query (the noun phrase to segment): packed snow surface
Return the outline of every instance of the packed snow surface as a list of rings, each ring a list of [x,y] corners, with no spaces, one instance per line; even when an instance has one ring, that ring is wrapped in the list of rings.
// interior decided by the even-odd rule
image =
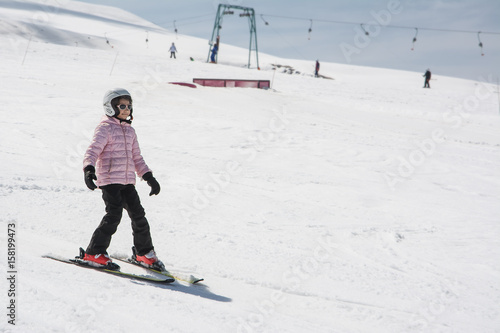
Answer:
[[[320,73],[334,80],[313,78],[314,61],[283,59],[264,54],[247,69],[248,50],[221,44],[218,64],[206,63],[209,47],[208,41],[169,32],[120,9],[68,1],[0,1],[1,86],[0,151],[1,266],[2,332],[490,332],[500,332],[500,120],[497,87],[489,77],[473,81],[441,76],[435,67],[430,89],[423,89],[422,73],[322,63]],[[83,182],[83,154],[103,113],[102,98],[107,89],[124,87],[134,95],[134,127],[145,159],[162,187],[160,195],[151,197],[146,182],[138,181],[137,187],[150,222],[155,249],[168,268],[206,278],[200,286],[178,282],[164,286],[125,279],[41,258],[47,252],[73,258],[81,247],[86,247],[105,210],[99,190],[89,191]],[[271,79],[272,89],[185,87],[168,82],[190,82],[196,78]],[[129,254],[132,241],[129,219],[126,213],[108,251],[112,254]],[[7,244],[15,241],[15,263],[8,259]],[[177,60],[170,59],[168,49],[173,41],[178,48]],[[15,326],[9,323],[10,302],[15,301]],[[15,277],[14,296],[10,294],[12,273]],[[292,66],[295,74],[287,74],[284,66]]]

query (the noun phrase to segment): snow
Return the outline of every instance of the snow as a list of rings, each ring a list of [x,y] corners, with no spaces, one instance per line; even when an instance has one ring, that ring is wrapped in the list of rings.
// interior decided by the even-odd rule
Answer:
[[[246,68],[249,51],[222,44],[218,64],[207,64],[208,41],[169,32],[120,9],[69,1],[0,1],[1,76],[0,163],[1,252],[3,307],[2,332],[129,332],[158,330],[172,332],[500,332],[500,252],[500,146],[498,88],[489,77],[471,81],[434,74],[430,89],[423,89],[422,73],[322,63],[320,72],[335,80],[312,78],[314,63],[259,54],[260,70]],[[163,189],[159,196],[149,197],[149,186],[139,180],[137,188],[151,225],[156,252],[169,268],[205,277],[204,285],[175,284],[161,287],[62,264],[41,257],[48,252],[72,258],[86,245],[105,210],[99,191],[91,192],[84,185],[81,163],[94,129],[103,114],[101,103],[105,90],[115,87],[130,89],[134,98],[134,124],[144,157]],[[194,77],[272,80],[272,89],[181,87],[167,82],[191,82]],[[8,225],[15,225],[17,285],[15,326],[8,323],[9,289],[7,258]],[[126,213],[108,251],[112,254],[128,254],[133,241]],[[290,65],[301,74],[286,74],[270,64]],[[179,51],[177,60],[167,58],[172,41]]]

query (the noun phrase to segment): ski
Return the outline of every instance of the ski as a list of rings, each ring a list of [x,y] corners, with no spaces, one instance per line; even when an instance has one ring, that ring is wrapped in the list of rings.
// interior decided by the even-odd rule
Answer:
[[[169,284],[170,283],[174,283],[175,279],[171,277],[164,278],[158,278],[147,276],[140,275],[132,273],[125,272],[118,270],[103,268],[95,267],[90,265],[86,262],[77,257],[74,259],[70,259],[49,254],[41,256],[47,258],[61,262],[69,264],[73,264],[81,267],[88,268],[114,275],[132,279],[145,281],[149,282]]]
[[[181,281],[192,284],[196,284],[205,280],[202,278],[196,277],[190,274],[186,274],[179,272],[174,272],[167,270],[163,271],[147,267],[144,266],[132,258],[127,257],[115,256],[111,256],[111,258],[120,261],[136,265],[141,267],[159,274],[172,278],[176,280]]]

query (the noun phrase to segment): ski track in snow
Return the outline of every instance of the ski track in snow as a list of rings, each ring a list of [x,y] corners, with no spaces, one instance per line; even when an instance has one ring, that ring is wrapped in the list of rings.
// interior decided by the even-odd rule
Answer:
[[[110,17],[109,8],[70,1],[44,3],[1,1],[0,6],[0,32],[2,64],[0,138],[0,222],[16,226],[17,263],[16,326],[9,325],[5,315],[0,324],[1,332],[128,332],[156,330],[182,332],[500,332],[499,200],[500,196],[500,141],[497,87],[491,84],[434,75],[433,89],[422,89],[421,73],[322,63],[321,72],[335,80],[312,78],[313,62],[260,55],[260,70],[244,68],[249,51],[226,45],[222,46],[219,65],[206,64],[207,41],[174,34],[117,8]],[[179,282],[163,286],[120,278],[51,261],[41,256],[48,253],[72,257],[86,244],[105,211],[99,191],[89,192],[83,183],[82,158],[102,113],[101,100],[105,91],[118,85],[129,89],[134,97],[134,122],[143,155],[163,188],[159,196],[149,197],[149,187],[138,179],[137,188],[150,221],[155,249],[168,268],[205,277],[203,284],[191,286]],[[191,82],[194,77],[273,79],[273,89],[182,87],[167,82]],[[126,213],[109,249],[111,254],[129,254],[132,238]],[[272,70],[273,64],[292,65],[302,75],[291,75]],[[167,59],[168,47],[174,40],[179,50],[178,60]],[[1,266],[7,268],[5,246],[0,257]],[[2,294],[9,289],[5,277],[0,284]],[[1,244],[7,244],[6,231],[0,234]],[[149,31],[149,44],[144,43],[145,30]],[[43,23],[32,21],[37,12]]]

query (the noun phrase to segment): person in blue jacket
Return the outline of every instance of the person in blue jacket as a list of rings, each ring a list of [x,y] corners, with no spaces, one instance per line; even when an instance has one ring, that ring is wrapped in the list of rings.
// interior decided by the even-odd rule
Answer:
[[[211,58],[211,62],[214,63],[216,62],[215,58],[217,54],[218,50],[218,44],[215,44],[212,50]]]
[[[176,59],[176,54],[177,50],[176,47],[174,43],[173,42],[169,50],[171,54],[170,53],[170,58],[174,57],[172,58]]]

